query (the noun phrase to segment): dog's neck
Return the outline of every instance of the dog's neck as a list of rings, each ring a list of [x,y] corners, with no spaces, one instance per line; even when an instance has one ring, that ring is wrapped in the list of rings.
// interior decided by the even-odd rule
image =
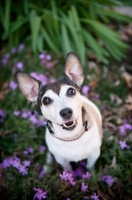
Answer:
[[[67,141],[72,141],[80,138],[83,133],[88,130],[88,118],[85,110],[83,106],[82,109],[80,113],[79,112],[78,123],[75,129],[71,131],[69,131],[62,129],[63,128],[55,123],[48,121],[47,122],[47,127],[51,135],[56,138],[60,140]],[[63,135],[62,133],[63,131]]]

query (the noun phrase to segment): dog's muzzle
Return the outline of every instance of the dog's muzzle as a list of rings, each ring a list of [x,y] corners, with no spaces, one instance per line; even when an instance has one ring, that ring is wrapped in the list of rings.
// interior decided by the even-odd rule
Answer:
[[[72,130],[76,127],[77,123],[77,118],[76,120],[70,121],[67,122],[59,126],[62,126],[63,129],[68,130]]]

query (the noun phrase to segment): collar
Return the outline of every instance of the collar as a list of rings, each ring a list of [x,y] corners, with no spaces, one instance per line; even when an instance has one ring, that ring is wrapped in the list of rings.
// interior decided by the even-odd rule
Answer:
[[[70,138],[68,139],[63,139],[55,136],[53,130],[51,128],[51,123],[48,119],[47,122],[47,124],[46,125],[48,129],[52,136],[53,137],[57,139],[62,141],[69,142],[74,141],[78,139],[87,131],[88,131],[88,121],[85,121],[83,125],[83,132],[82,130],[80,134],[77,134],[79,135],[71,139]]]

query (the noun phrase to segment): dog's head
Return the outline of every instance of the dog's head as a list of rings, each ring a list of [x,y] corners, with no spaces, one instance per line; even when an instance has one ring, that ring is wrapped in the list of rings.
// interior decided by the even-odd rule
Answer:
[[[71,52],[67,56],[63,75],[61,79],[55,82],[46,85],[42,85],[41,82],[23,72],[17,72],[16,75],[16,79],[20,90],[24,95],[28,101],[33,102],[40,106],[42,113],[46,119],[56,124],[66,130],[72,130],[77,126],[79,117],[82,113],[82,104],[83,104],[81,96],[79,91],[84,79],[82,67],[81,63],[79,59],[75,54]]]

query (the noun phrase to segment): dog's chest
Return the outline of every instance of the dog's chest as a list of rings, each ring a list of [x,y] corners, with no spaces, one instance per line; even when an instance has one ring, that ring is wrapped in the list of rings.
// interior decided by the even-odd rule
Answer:
[[[100,146],[100,141],[97,135],[98,134],[92,134],[92,138],[91,135],[91,131],[89,132],[87,134],[87,132],[80,138],[78,140],[72,141],[67,141],[69,142],[63,141],[59,141],[59,140],[55,138],[51,138],[54,136],[49,135],[47,131],[46,137],[46,141],[50,151],[54,156],[58,155],[63,158],[69,161],[72,161],[77,162],[88,157],[88,156],[91,152],[92,149],[95,149],[95,147]],[[93,130],[92,132],[94,133]]]

